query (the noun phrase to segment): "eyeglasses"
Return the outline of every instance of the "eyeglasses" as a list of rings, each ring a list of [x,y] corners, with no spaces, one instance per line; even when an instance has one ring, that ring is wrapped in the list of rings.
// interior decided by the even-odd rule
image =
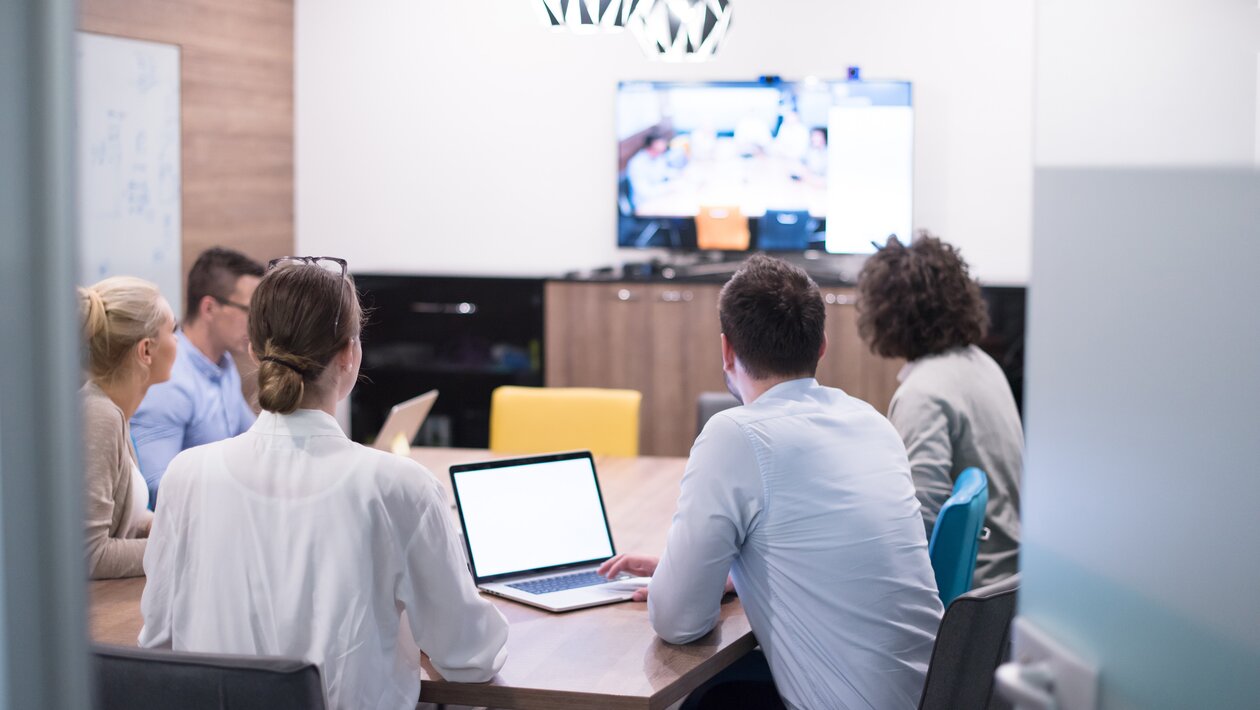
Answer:
[[[276,268],[291,265],[308,265],[315,266],[339,277],[344,285],[348,271],[347,261],[341,258],[325,256],[286,256],[273,259],[268,262],[267,270],[270,271]],[[342,305],[342,299],[338,298],[337,314],[334,321],[334,335],[338,332],[340,312]]]
[[[247,315],[250,313],[250,306],[246,304],[242,304],[228,299],[216,296],[211,297],[222,306],[229,306],[237,309]]]

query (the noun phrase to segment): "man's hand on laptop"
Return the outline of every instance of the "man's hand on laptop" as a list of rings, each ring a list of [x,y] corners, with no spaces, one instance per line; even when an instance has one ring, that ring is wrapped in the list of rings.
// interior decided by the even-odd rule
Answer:
[[[659,557],[623,553],[610,558],[598,568],[597,572],[611,580],[623,574],[627,574],[639,577],[652,577],[659,563]],[[649,588],[635,590],[632,601],[646,601],[649,593]],[[733,579],[728,575],[723,593],[729,594],[735,592]]]
[[[655,556],[627,554],[622,553],[615,556],[603,563],[598,569],[598,573],[610,579],[614,579],[623,574],[641,577],[651,577],[659,563],[659,558]],[[648,594],[648,588],[635,590],[632,601],[646,601]]]

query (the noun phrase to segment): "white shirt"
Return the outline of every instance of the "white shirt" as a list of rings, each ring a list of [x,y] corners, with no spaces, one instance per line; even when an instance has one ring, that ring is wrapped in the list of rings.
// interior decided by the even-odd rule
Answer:
[[[331,709],[413,709],[419,697],[419,657],[411,640],[426,652],[445,680],[477,683],[491,678],[504,662],[508,625],[502,615],[477,593],[464,561],[443,490],[432,474],[412,460],[349,442],[332,416],[316,410],[300,410],[288,416],[264,412],[246,434],[181,452],[168,467],[144,563],[147,580],[141,603],[144,624],[139,640],[141,647],[169,646],[174,650],[303,658],[319,666]]]
[[[128,537],[140,536],[151,515],[148,509],[149,493],[145,480],[139,468],[135,463],[131,463],[131,484],[130,493],[131,501],[129,518],[124,527]]]
[[[748,405],[723,411],[710,419],[692,449],[665,552],[650,584],[649,611],[653,627],[667,642],[684,643],[700,637],[714,627],[728,569],[755,635],[764,651],[780,694],[791,708],[917,708],[942,611],[904,447],[892,425],[867,404],[809,378],[779,383]]]

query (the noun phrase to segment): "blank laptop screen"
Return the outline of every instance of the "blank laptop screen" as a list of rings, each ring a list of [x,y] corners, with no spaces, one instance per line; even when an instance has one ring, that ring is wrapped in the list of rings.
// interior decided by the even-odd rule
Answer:
[[[605,519],[591,459],[580,458],[453,472],[475,575],[480,578],[611,557],[613,549]]]

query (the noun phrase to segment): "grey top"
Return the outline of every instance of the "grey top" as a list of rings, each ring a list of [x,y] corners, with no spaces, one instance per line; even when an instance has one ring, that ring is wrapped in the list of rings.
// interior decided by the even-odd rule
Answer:
[[[951,494],[956,477],[968,467],[976,466],[987,474],[989,495],[985,522],[990,531],[989,539],[981,543],[974,579],[976,587],[996,582],[1018,571],[1020,485],[1024,439],[1020,418],[1010,387],[997,363],[975,345],[919,359],[907,365],[899,376],[901,384],[891,400],[889,418],[905,443],[916,489],[929,539],[939,511]]]

